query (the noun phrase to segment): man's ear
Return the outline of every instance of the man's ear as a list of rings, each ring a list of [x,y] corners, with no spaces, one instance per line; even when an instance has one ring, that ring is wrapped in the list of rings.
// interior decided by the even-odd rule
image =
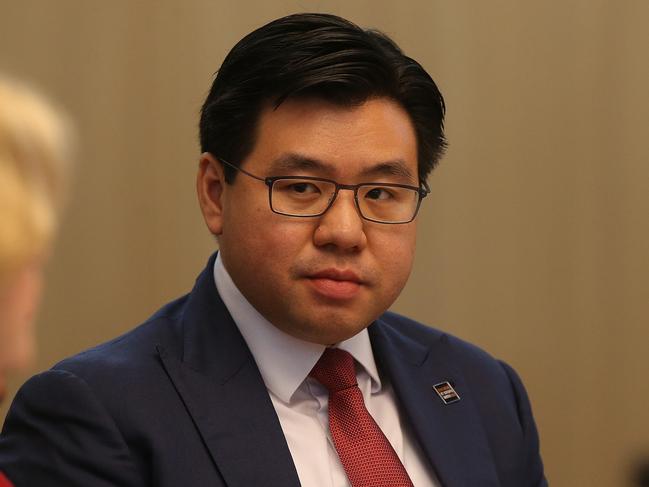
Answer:
[[[196,186],[199,203],[205,221],[210,231],[213,235],[218,236],[222,233],[223,221],[223,194],[226,183],[224,177],[223,166],[211,153],[205,152],[200,157]]]

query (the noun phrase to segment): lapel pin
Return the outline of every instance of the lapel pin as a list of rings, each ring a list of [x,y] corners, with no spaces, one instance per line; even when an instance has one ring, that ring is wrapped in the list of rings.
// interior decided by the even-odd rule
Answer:
[[[434,389],[437,393],[441,399],[446,405],[451,404],[460,400],[460,397],[448,381],[444,381],[433,386]]]

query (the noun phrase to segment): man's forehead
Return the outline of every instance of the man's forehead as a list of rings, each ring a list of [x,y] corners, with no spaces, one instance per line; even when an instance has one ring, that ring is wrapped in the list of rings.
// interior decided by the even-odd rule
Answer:
[[[321,177],[366,179],[380,176],[393,178],[405,182],[416,183],[418,171],[418,151],[414,126],[407,112],[396,102],[389,98],[378,97],[369,99],[362,103],[345,106],[320,99],[290,99],[275,107],[267,106],[262,110],[257,124],[253,149],[248,159],[253,162],[249,168],[277,176],[307,172]]]

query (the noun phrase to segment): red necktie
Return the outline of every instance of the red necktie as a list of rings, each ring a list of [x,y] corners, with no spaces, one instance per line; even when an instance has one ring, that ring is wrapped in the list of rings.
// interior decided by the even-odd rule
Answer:
[[[309,374],[329,390],[329,423],[332,438],[342,464],[352,487],[414,487],[404,467],[387,439],[365,407],[362,395],[356,381],[354,359],[348,352],[335,348],[327,348]]]
[[[13,484],[5,477],[1,471],[0,472],[0,487],[13,487]]]

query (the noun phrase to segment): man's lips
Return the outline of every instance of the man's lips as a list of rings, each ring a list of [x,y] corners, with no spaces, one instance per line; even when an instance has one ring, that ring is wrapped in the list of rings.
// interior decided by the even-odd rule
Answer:
[[[306,277],[313,288],[320,296],[336,300],[346,300],[355,297],[364,283],[357,274],[350,270],[327,269],[306,275]]]
[[[350,270],[340,270],[331,268],[333,269],[328,269],[322,270],[318,272],[309,274],[308,277],[312,279],[329,279],[337,281],[348,281],[355,282],[359,284],[363,284],[361,280],[357,275],[357,274]]]

